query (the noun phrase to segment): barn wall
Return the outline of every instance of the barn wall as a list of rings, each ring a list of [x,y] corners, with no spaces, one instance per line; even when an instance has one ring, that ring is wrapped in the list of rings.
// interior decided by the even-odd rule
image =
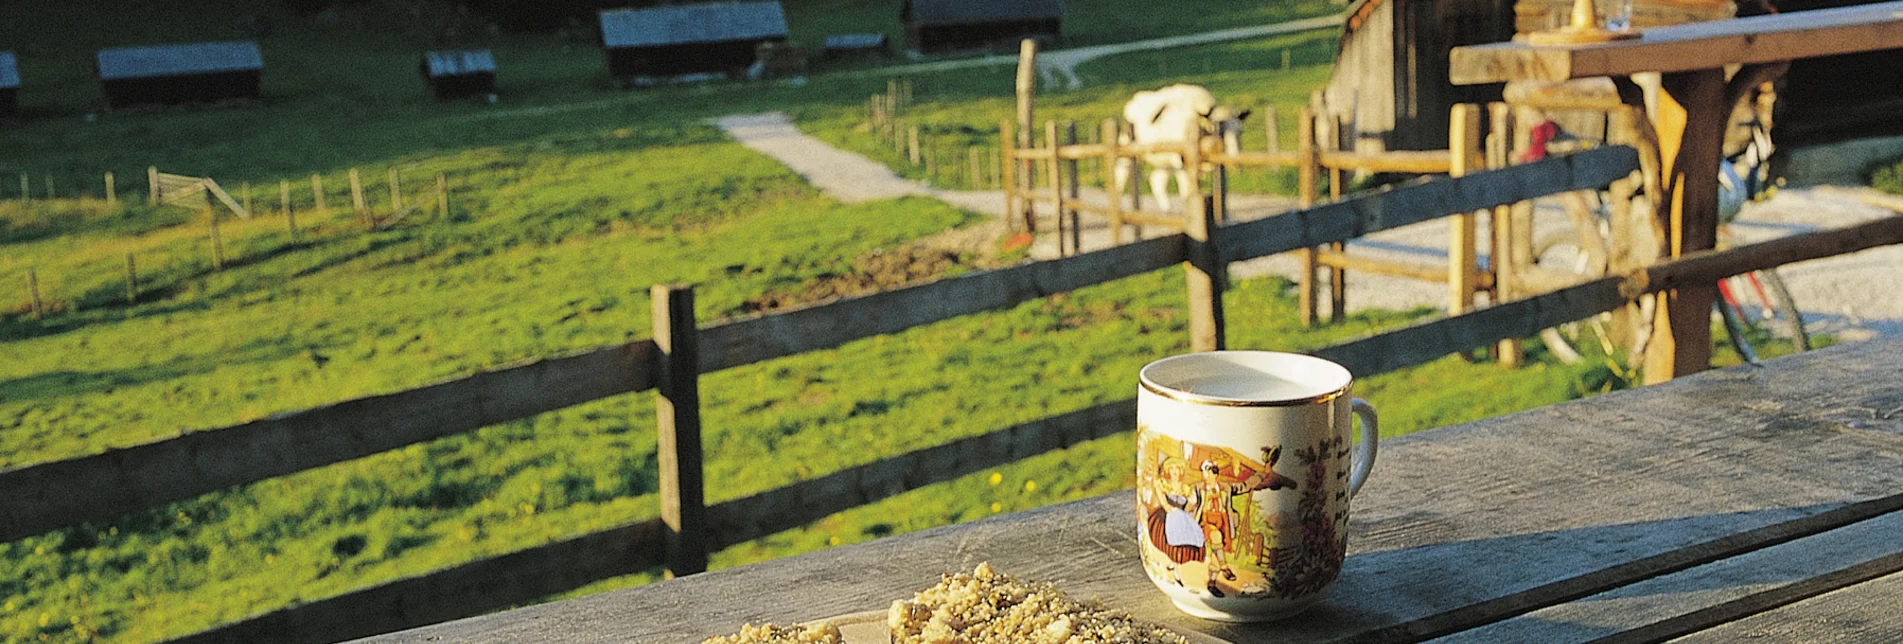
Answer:
[[[1502,85],[1455,86],[1449,81],[1448,60],[1452,47],[1507,40],[1512,34],[1511,7],[1503,0],[1382,0],[1367,17],[1363,25],[1345,40],[1324,97],[1328,113],[1347,122],[1342,144],[1363,151],[1444,149],[1450,108],[1455,103],[1480,103],[1499,100]]]
[[[644,76],[664,77],[696,73],[724,73],[747,68],[755,62],[757,45],[763,40],[742,40],[707,43],[695,43],[663,46],[608,49],[609,71],[614,78],[623,79]]]
[[[102,81],[103,91],[111,108],[119,108],[144,105],[169,105],[212,102],[235,99],[258,99],[261,95],[261,73],[256,70],[148,78],[132,78]]]
[[[1394,8],[1395,2],[1391,0],[1377,7],[1358,30],[1343,43],[1324,94],[1325,116],[1342,120],[1355,149],[1387,149],[1387,137],[1394,129],[1397,122],[1395,112],[1398,102],[1395,72]]]
[[[951,24],[928,24],[908,23],[907,30],[913,44],[919,51],[926,53],[989,48],[1002,45],[1007,49],[1015,49],[1015,43],[1025,38],[1034,38],[1055,42],[1060,40],[1061,19],[1048,19]]]

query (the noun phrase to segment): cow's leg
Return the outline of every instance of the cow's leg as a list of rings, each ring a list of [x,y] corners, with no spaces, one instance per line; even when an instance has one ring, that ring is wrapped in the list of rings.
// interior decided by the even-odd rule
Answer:
[[[1172,206],[1167,191],[1169,178],[1168,171],[1159,167],[1152,170],[1150,177],[1151,191],[1163,212],[1171,212]]]
[[[1126,193],[1131,175],[1134,171],[1135,159],[1130,157],[1120,157],[1115,161],[1113,176],[1113,184],[1110,188],[1110,200],[1114,206]]]

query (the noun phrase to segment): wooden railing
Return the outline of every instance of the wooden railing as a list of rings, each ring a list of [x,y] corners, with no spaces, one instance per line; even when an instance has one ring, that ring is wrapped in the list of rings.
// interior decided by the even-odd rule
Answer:
[[[1134,427],[1134,401],[1119,400],[884,459],[706,507],[699,495],[697,375],[839,345],[1190,262],[1192,294],[1198,273],[1237,261],[1351,239],[1383,230],[1566,191],[1601,187],[1637,169],[1637,156],[1631,148],[1610,147],[1465,177],[1431,179],[1242,224],[1212,228],[1207,236],[1171,235],[1052,261],[975,274],[700,328],[673,288],[656,289],[656,341],[645,340],[478,374],[410,390],[375,396],[99,454],[0,472],[0,539],[11,540],[395,448],[622,393],[659,388],[667,404],[661,404],[663,451],[662,516],[277,610],[183,638],[189,642],[328,641],[402,629],[529,602],[598,580],[663,567],[677,574],[698,573],[707,552],[810,523],[841,510]],[[1846,229],[1805,235],[1686,259],[1314,351],[1365,375],[1398,369],[1620,307],[1639,295],[1766,267],[1903,241],[1903,216]],[[1220,289],[1214,289],[1189,308],[1220,336]]]

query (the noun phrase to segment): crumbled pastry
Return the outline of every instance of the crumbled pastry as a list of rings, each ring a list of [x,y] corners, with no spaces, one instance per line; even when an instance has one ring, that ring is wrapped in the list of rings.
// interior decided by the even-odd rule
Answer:
[[[1153,643],[1188,644],[1182,636],[1156,625],[1141,622],[1121,612],[1093,603],[1078,603],[1048,583],[1020,581],[1012,576],[996,572],[987,564],[980,564],[972,574],[946,574],[937,585],[921,592],[912,599],[895,601],[887,614],[894,644],[1088,644],[1097,643],[1146,644]]]
[[[750,623],[743,626],[735,636],[718,636],[707,639],[702,644],[843,644],[843,639],[839,630],[830,624],[783,627],[770,624],[756,626]]]

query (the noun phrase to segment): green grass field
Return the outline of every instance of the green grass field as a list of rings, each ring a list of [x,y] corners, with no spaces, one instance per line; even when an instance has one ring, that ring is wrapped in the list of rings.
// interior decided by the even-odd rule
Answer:
[[[805,85],[729,83],[628,92],[606,91],[593,45],[553,36],[442,37],[410,27],[373,27],[377,3],[326,23],[269,10],[267,101],[253,107],[98,114],[88,57],[96,46],[231,36],[233,20],[194,20],[133,2],[46,7],[0,6],[0,44],[22,50],[29,120],[0,132],[0,468],[61,459],[648,335],[648,284],[695,282],[703,321],[741,313],[756,299],[855,271],[853,260],[978,220],[976,215],[918,198],[847,206],[826,198],[779,165],[726,140],[704,119],[734,112],[784,108],[820,137],[870,153],[878,144],[854,128],[857,108],[885,79],[816,77]],[[0,546],[0,640],[150,642],[288,605],[656,515],[652,395],[621,396]],[[1132,395],[1131,374],[1147,361],[1187,350],[1181,272],[1166,270],[1014,307],[704,377],[702,387],[710,501],[726,500],[900,453]],[[715,566],[733,565],[1113,491],[1129,486],[1127,433],[905,494],[716,554]],[[1326,33],[1105,60],[1082,69],[1092,88],[1047,96],[1044,114],[1095,123],[1134,89],[1187,79],[1251,105],[1276,104],[1286,121],[1326,74]],[[1574,398],[1622,385],[1602,363],[1559,366],[1537,352],[1515,372],[1456,358],[1365,380],[1357,391],[1382,407],[1385,432],[1399,434]],[[293,244],[275,214],[223,225],[229,268],[211,271],[202,213],[77,199],[15,202],[14,173],[96,193],[99,173],[113,170],[129,195],[147,166],[259,186],[260,204],[274,204],[278,180],[290,180],[304,209],[311,173],[324,176],[332,215],[299,212],[302,237]],[[1298,327],[1289,283],[1268,278],[1241,282],[1227,296],[1232,347],[1303,350],[1425,318],[1431,311],[1371,312],[1313,330]],[[913,117],[985,141],[1008,109],[1009,73],[981,69],[916,77],[922,102]],[[1216,28],[1327,9],[1303,4],[1172,12],[1174,22],[1122,23],[1133,2],[1072,2],[1074,43],[1098,42]],[[500,105],[437,104],[425,99],[412,65],[425,47],[493,45],[504,66]],[[451,178],[452,216],[417,215],[388,230],[371,231],[344,212],[348,168],[361,167],[378,204],[388,168],[401,168],[416,200],[439,171]],[[869,2],[789,2],[796,40],[823,31],[897,28]],[[36,271],[53,315],[34,321],[21,288],[25,270]],[[236,1],[193,0],[199,15],[234,16],[258,10]],[[125,254],[139,262],[141,301],[123,303]],[[649,580],[639,574],[577,590],[585,593]],[[1294,70],[1267,70],[1284,47],[1294,52]]]

